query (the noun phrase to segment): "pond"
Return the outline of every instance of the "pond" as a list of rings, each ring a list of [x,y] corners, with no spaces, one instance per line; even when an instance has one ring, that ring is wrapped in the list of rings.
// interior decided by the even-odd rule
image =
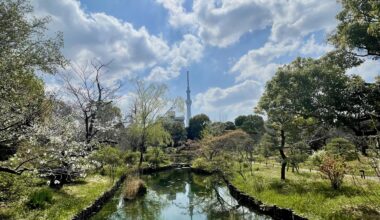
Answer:
[[[148,187],[147,194],[132,201],[124,201],[121,196],[121,190],[117,192],[114,198],[104,206],[100,212],[95,215],[92,219],[104,219],[117,220],[121,219],[132,220],[145,220],[156,219],[175,220],[190,219],[194,220],[213,219],[232,219],[236,220],[245,219],[249,220],[254,219],[258,219],[262,220],[271,218],[251,211],[247,208],[239,205],[235,199],[230,194],[225,184],[215,175],[201,175],[193,173],[189,169],[181,168],[142,176]]]

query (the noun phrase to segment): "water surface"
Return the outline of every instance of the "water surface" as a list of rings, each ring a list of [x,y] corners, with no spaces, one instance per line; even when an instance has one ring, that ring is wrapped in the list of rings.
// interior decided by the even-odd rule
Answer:
[[[248,219],[258,219],[262,220],[271,218],[252,212],[248,208],[238,205],[237,201],[230,195],[226,186],[216,175],[200,175],[192,173],[189,169],[175,169],[154,174],[141,176],[146,183],[148,188],[147,194],[132,201],[124,201],[121,198],[121,191],[119,191],[111,201],[105,205],[101,211],[91,219],[103,219],[118,220],[122,219],[129,220],[149,220],[153,219],[180,220],[228,219],[235,220]]]

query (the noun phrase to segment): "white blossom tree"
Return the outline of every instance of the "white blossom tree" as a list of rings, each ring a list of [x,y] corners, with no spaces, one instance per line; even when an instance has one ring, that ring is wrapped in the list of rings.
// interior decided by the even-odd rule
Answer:
[[[114,143],[116,139],[110,140],[98,138],[101,137],[100,133],[103,133],[121,123],[121,114],[117,115],[113,118],[108,118],[108,120],[103,120],[107,118],[103,113],[103,118],[101,118],[101,112],[108,109],[111,109],[112,103],[115,98],[115,93],[120,87],[120,85],[105,82],[102,78],[111,62],[103,63],[94,60],[88,65],[82,66],[74,65],[73,63],[71,70],[61,74],[60,75],[64,82],[66,90],[72,100],[75,111],[81,119],[84,126],[83,125],[84,138],[87,145],[87,150],[91,152],[98,142],[109,142]],[[103,135],[103,138],[108,137]]]

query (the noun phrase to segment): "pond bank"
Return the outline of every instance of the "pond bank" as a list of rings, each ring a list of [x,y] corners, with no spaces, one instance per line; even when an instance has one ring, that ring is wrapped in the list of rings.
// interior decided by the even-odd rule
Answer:
[[[165,171],[177,168],[190,168],[191,172],[200,174],[204,174],[209,175],[214,174],[218,175],[222,178],[226,185],[231,196],[237,200],[238,204],[246,207],[253,211],[258,213],[267,215],[275,219],[283,219],[302,220],[307,219],[294,213],[292,210],[279,207],[275,205],[267,205],[256,199],[239,190],[234,186],[230,182],[221,172],[217,171],[209,171],[202,169],[197,168],[193,168],[188,164],[174,164],[170,165],[156,168],[144,168],[141,172],[141,174],[151,174],[156,173],[161,171]],[[77,220],[82,219],[87,219],[99,212],[104,205],[113,197],[125,179],[127,175],[123,175],[114,185],[110,190],[106,192],[101,196],[90,206],[78,213],[73,219]]]
[[[89,206],[84,209],[75,215],[72,219],[75,220],[83,220],[88,219],[95,214],[100,211],[100,210],[103,206],[105,204],[111,199],[120,187],[126,178],[127,174],[123,174],[118,180],[109,190],[105,192]],[[150,168],[152,167],[144,168],[142,169],[140,173],[143,174],[149,174],[153,173],[172,169],[177,168],[181,168],[190,167],[190,165],[188,164],[172,164],[170,165],[164,166],[156,168]]]
[[[269,216],[275,219],[288,220],[307,220],[307,218],[301,216],[293,212],[293,210],[279,207],[275,205],[268,205],[243,192],[238,189],[228,180],[223,173],[217,170],[213,171],[209,171],[197,168],[191,168],[192,172],[204,174],[211,174],[216,173],[221,176],[224,181],[229,189],[230,193],[238,202],[238,203],[258,212]]]

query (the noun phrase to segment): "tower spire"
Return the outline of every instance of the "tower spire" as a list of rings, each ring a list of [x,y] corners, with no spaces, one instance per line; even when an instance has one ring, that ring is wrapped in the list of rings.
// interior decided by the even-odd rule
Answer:
[[[187,119],[186,117],[187,126],[189,126],[189,122],[191,117],[191,106],[192,102],[190,96],[190,90],[189,75],[189,71],[187,71],[187,91],[186,89],[187,97],[186,101],[187,109]]]

